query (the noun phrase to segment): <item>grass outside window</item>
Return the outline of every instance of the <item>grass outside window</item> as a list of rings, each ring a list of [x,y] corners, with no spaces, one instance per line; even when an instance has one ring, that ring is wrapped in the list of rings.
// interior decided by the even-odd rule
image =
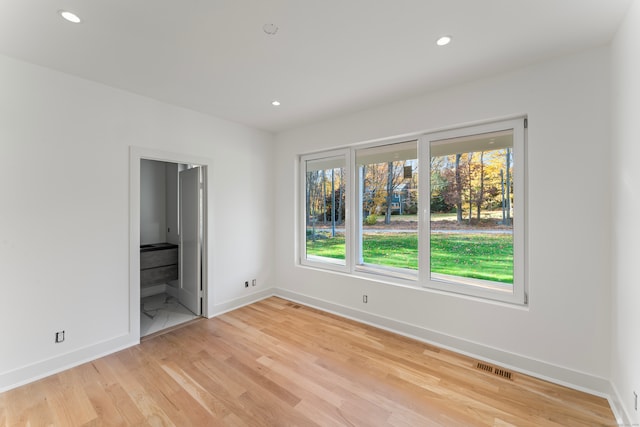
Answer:
[[[431,272],[505,283],[513,283],[513,239],[511,234],[498,234],[494,235],[463,233],[439,233],[431,235]],[[372,233],[364,235],[363,248],[363,258],[366,263],[414,270],[418,270],[418,236],[413,233]],[[345,249],[345,238],[341,233],[332,238],[328,234],[307,243],[307,254],[336,259],[344,259]]]

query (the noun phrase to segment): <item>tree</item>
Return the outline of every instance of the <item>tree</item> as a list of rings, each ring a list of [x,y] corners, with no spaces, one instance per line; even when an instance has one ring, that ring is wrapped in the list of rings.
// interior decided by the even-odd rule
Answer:
[[[322,211],[323,215],[323,224],[326,224],[327,218],[326,212],[327,210],[326,199],[327,201],[326,190],[326,179],[325,170],[322,170],[321,173],[322,195],[322,203],[323,207]]]
[[[501,173],[504,167],[504,150],[492,150],[494,151],[483,152],[483,162],[482,166],[483,174],[482,204],[485,209],[500,209],[501,207],[502,201],[500,196],[501,192],[500,190],[502,182]]]
[[[385,216],[385,224],[389,224],[392,208],[392,202],[394,194],[404,181],[404,167],[408,165],[408,161],[392,161],[386,162],[363,165],[363,210],[367,211],[369,215],[381,213],[384,208]]]
[[[445,196],[450,184],[447,178],[446,168],[447,160],[447,156],[430,157],[430,158],[430,208],[431,212],[449,212],[454,206],[447,202]]]
[[[319,221],[325,226],[330,220],[331,228],[331,235],[335,238],[336,230],[336,225],[342,223],[344,218],[345,194],[344,168],[331,168],[333,169],[316,170],[307,172],[306,186],[306,225],[312,227],[312,232],[311,237],[314,241],[316,237],[316,226]]]
[[[511,201],[512,193],[511,170],[511,149],[507,147],[505,154],[506,181],[507,198],[506,201],[506,215],[507,219],[506,224],[511,224]]]
[[[467,190],[468,198],[469,214],[468,221],[471,225],[473,200],[474,199],[472,182],[473,168],[473,157],[474,153],[470,152],[467,156],[467,160],[466,164],[467,168],[467,175],[468,179],[466,181],[468,188],[468,192]]]
[[[480,176],[480,182],[479,187],[476,193],[476,200],[477,218],[478,222],[481,218],[481,208],[484,201],[485,194],[484,183],[485,179],[484,172],[484,156],[485,152],[483,150],[480,154],[479,164],[480,172],[479,170]]]
[[[394,187],[393,183],[394,179],[394,165],[392,161],[387,163],[387,172],[386,195],[385,201],[386,203],[385,224],[390,224],[391,219],[391,215],[392,201]]]
[[[364,185],[363,192],[363,209],[366,209],[369,215],[378,214],[384,204],[386,197],[386,178],[385,163],[379,163],[377,164],[371,164],[363,166]]]
[[[311,225],[312,227],[311,238],[314,242],[316,237],[315,226],[319,210],[320,194],[321,193],[320,186],[322,182],[320,178],[320,171],[313,171],[307,172],[306,187],[306,213],[307,211],[306,220],[307,226]]]
[[[445,180],[454,185],[448,185],[444,192],[445,201],[450,204],[456,206],[457,222],[461,223],[463,218],[462,215],[462,194],[464,186],[463,179],[464,178],[461,166],[461,162],[462,154],[455,154],[454,167],[453,171],[449,168],[445,169]]]
[[[431,205],[434,212],[434,207],[449,206],[455,206],[457,213],[457,221],[461,223],[464,216],[471,223],[473,216],[473,208],[477,209],[474,218],[481,219],[483,209],[495,209],[501,207],[500,186],[507,183],[500,177],[500,171],[505,168],[505,149],[499,150],[460,153],[432,159],[431,183],[432,195]],[[463,207],[468,208],[468,213],[464,211]]]

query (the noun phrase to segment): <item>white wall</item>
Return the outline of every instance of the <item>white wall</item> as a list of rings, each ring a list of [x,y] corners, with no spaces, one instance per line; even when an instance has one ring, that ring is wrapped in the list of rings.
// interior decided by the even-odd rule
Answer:
[[[141,161],[140,170],[140,244],[147,244],[167,242],[167,222],[168,204],[166,163],[145,159]]]
[[[414,98],[294,130],[277,135],[276,179],[278,215],[276,226],[276,275],[279,291],[283,295],[442,344],[554,380],[600,393],[609,392],[610,287],[609,234],[610,213],[607,195],[610,189],[609,170],[610,95],[609,86],[609,50],[602,48]],[[296,266],[296,154],[425,130],[432,130],[523,113],[529,115],[528,168],[528,258],[529,308],[524,308],[424,290],[408,288]],[[362,304],[362,294],[368,294],[368,304]]]
[[[188,166],[175,163],[143,159],[140,166],[140,244],[147,244],[167,242],[179,245],[178,228],[178,177],[179,171],[184,169]]]
[[[633,2],[631,8],[612,45],[612,95],[613,139],[612,172],[613,180],[611,198],[613,214],[612,220],[613,234],[612,254],[613,264],[613,296],[612,307],[613,321],[611,349],[612,353],[611,359],[612,381],[628,419],[624,422],[640,424],[640,415],[634,408],[633,390],[640,396],[640,284],[638,266],[640,250],[640,168],[638,162],[640,158],[640,132],[639,128],[640,98],[640,2]]]
[[[273,137],[269,134],[226,121],[162,103],[33,65],[0,56],[0,158],[4,161],[0,171],[0,265],[1,277],[0,322],[3,337],[0,355],[0,390],[4,389],[135,343],[129,323],[129,146],[135,146],[212,159],[209,211],[209,315],[239,305],[267,293],[274,282],[272,261],[273,251]],[[54,345],[54,331],[66,330],[66,342]],[[258,277],[258,286],[245,291],[242,281]]]
[[[179,171],[184,169],[182,168],[187,166],[174,163],[165,163],[165,171],[166,179],[165,183],[166,187],[166,242],[175,244],[179,244],[178,227],[178,212],[179,208],[178,201],[178,183]]]

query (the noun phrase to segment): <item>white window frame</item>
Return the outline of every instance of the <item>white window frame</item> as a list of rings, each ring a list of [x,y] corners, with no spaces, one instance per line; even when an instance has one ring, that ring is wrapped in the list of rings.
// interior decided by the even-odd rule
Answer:
[[[304,155],[300,156],[300,174],[299,211],[300,234],[299,238],[299,261],[301,265],[326,269],[342,272],[350,272],[352,263],[351,237],[353,233],[351,223],[351,182],[352,178],[351,169],[351,150],[346,148]],[[347,181],[345,187],[345,216],[344,220],[345,236],[345,257],[344,266],[340,261],[329,258],[312,256],[307,257],[306,224],[306,172],[307,161],[335,158],[336,157],[344,157],[345,165],[345,171],[344,175]]]
[[[527,205],[527,180],[526,157],[527,134],[526,115],[514,118],[428,133],[416,134],[376,141],[375,143],[352,145],[346,148],[323,151],[299,156],[299,228],[299,265],[350,274],[357,277],[421,289],[438,291],[521,305],[528,305],[526,273]],[[512,286],[495,282],[476,280],[455,276],[455,281],[446,279],[445,275],[435,278],[431,278],[430,263],[430,145],[433,141],[500,131],[513,128],[513,183],[515,214],[513,225],[513,246],[514,278]],[[408,142],[417,139],[417,156],[420,173],[419,177],[418,259],[418,271],[407,269],[365,264],[360,263],[361,257],[362,216],[359,173],[356,163],[356,150],[373,147]],[[346,184],[345,189],[345,261],[343,265],[328,258],[306,258],[306,161],[344,156]]]
[[[419,144],[419,162],[430,161],[430,147],[432,142],[511,129],[513,130],[513,183],[515,214],[513,225],[513,286],[486,281],[467,279],[455,276],[457,280],[449,280],[443,275],[439,278],[432,278],[430,267],[430,191],[420,191],[419,203],[421,207],[422,217],[421,221],[425,226],[425,232],[419,237],[419,268],[420,283],[427,288],[518,304],[526,304],[525,256],[526,212],[526,139],[525,116],[513,119],[500,121],[430,133],[421,137]],[[430,173],[420,174],[419,188],[430,189]]]
[[[419,145],[419,134],[414,136],[395,138],[364,145],[354,147],[352,156],[354,173],[353,174],[354,203],[355,209],[353,217],[355,221],[353,228],[354,232],[354,240],[352,246],[354,250],[354,261],[353,270],[359,272],[369,275],[375,275],[392,278],[396,279],[403,284],[409,284],[415,286],[419,276],[418,271],[409,269],[375,264],[368,264],[363,261],[362,247],[363,237],[363,224],[365,219],[362,210],[362,179],[356,157],[356,151],[405,143],[416,141],[416,151]],[[420,241],[421,225],[419,221],[417,233],[419,243]],[[418,254],[418,263],[420,266],[420,257]],[[418,164],[420,168],[420,161],[418,156]]]

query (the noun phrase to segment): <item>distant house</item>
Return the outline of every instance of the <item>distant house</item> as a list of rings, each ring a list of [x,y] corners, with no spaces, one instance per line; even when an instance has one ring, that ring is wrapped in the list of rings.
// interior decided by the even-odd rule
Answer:
[[[411,207],[414,206],[417,199],[417,190],[411,188],[411,184],[403,182],[395,187],[391,200],[391,214],[400,214],[415,213]],[[363,205],[368,207],[365,211],[365,215],[372,213],[379,214],[385,213],[386,205],[384,202],[374,207],[375,196],[372,190],[367,189],[363,196]]]

